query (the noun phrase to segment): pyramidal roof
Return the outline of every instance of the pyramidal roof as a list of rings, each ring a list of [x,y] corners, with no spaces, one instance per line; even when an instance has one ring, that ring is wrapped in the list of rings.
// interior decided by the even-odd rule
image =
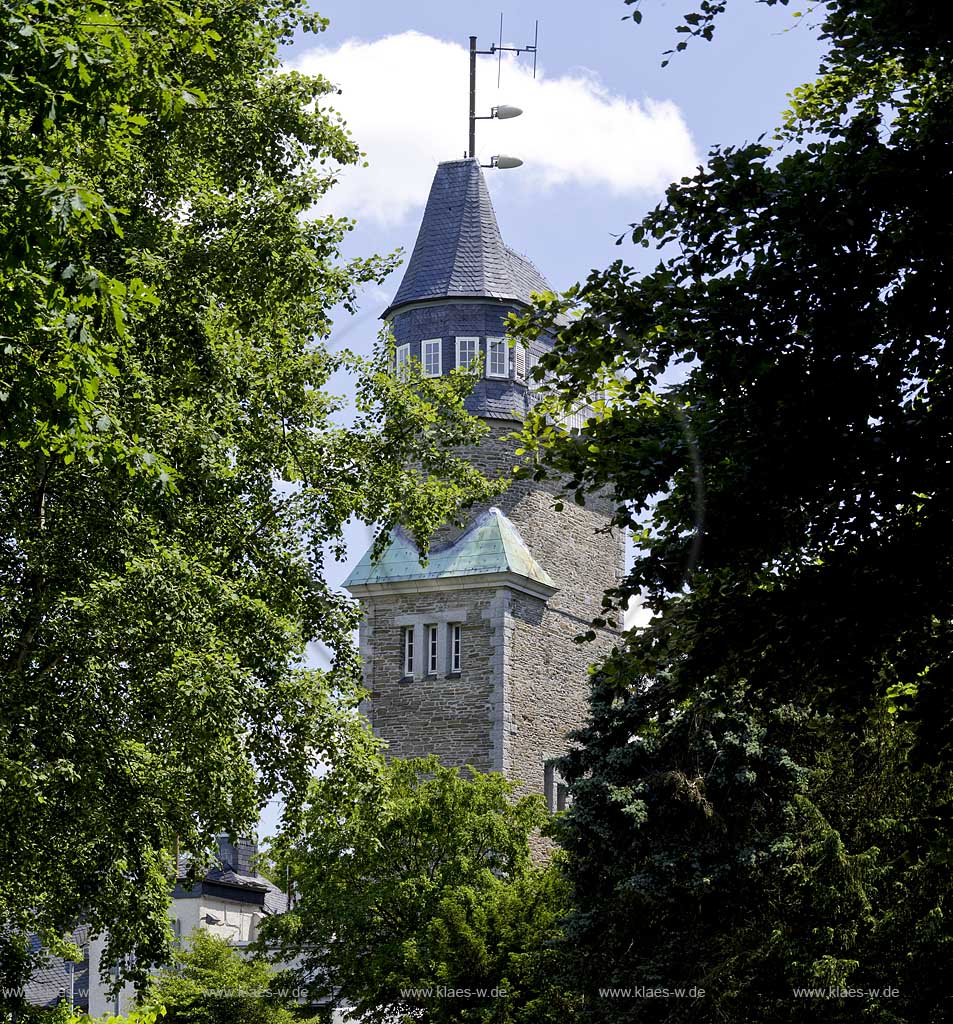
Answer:
[[[549,291],[551,287],[529,260],[512,250],[503,242],[479,161],[475,157],[439,163],[435,175],[414,249],[400,286],[391,305],[383,315],[385,319],[398,308],[409,303],[451,297],[488,297],[513,300],[529,306],[531,293]]]
[[[498,508],[491,508],[479,516],[470,527],[453,543],[430,553],[427,565],[421,567],[419,550],[407,534],[399,528],[378,562],[372,559],[373,548],[369,549],[342,585],[357,596],[383,584],[393,592],[396,584],[405,583],[408,589],[432,589],[443,580],[453,580],[456,588],[464,577],[476,577],[474,585],[483,586],[492,582],[507,583],[544,597],[550,597],[557,589],[551,578],[529,551],[515,527]]]

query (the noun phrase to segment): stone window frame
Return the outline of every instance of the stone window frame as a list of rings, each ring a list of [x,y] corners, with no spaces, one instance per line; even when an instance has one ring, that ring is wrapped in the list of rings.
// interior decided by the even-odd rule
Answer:
[[[544,763],[544,796],[549,812],[555,814],[565,810],[572,804],[568,786],[556,768],[556,759],[547,759]]]
[[[430,378],[442,376],[442,338],[433,338],[421,340],[421,360],[424,376]],[[435,361],[431,362],[431,356],[435,356]]]
[[[509,377],[509,347],[505,337],[487,337],[486,360],[486,377],[496,379],[505,379]],[[494,355],[502,351],[502,372],[493,372]]]
[[[407,379],[410,360],[410,353],[411,347],[409,343],[397,345],[395,356],[395,368],[396,376],[401,380]]]
[[[425,629],[431,625],[444,626],[450,623],[466,623],[468,611],[464,608],[450,608],[445,610],[394,616],[393,625],[403,630],[401,651],[406,649],[406,636],[410,633],[414,635],[413,645],[415,656],[414,670],[412,674],[403,674],[401,679],[415,681],[434,677],[424,671],[424,657],[416,658],[416,652],[425,650]],[[438,670],[436,677],[451,675],[445,668],[449,664],[448,639],[448,629],[438,629]],[[406,660],[401,663],[406,669]]]
[[[462,623],[458,622],[448,623],[449,631],[449,674],[456,675],[460,674],[462,670]]]
[[[412,678],[415,674],[416,661],[415,656],[415,629],[411,626],[405,626],[402,631],[402,642],[401,646],[402,656],[402,678]]]
[[[456,357],[456,368],[468,368],[474,360],[480,356],[480,340],[479,336],[457,336],[455,339]],[[468,358],[464,357],[463,353],[464,345],[461,343],[467,343],[468,348],[472,342],[472,355]]]
[[[439,624],[435,624],[431,623],[426,625],[426,644],[427,676],[437,676],[439,669],[440,631]]]

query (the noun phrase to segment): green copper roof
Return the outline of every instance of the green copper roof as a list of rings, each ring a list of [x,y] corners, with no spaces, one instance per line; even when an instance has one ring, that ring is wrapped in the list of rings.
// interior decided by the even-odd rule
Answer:
[[[403,530],[398,530],[378,562],[373,562],[371,548],[367,551],[343,584],[348,589],[407,581],[433,581],[461,577],[504,574],[537,584],[541,589],[556,592],[555,584],[531,554],[513,524],[496,508],[492,508],[479,516],[472,526],[453,543],[441,549],[431,551],[426,566],[421,566],[418,548]]]

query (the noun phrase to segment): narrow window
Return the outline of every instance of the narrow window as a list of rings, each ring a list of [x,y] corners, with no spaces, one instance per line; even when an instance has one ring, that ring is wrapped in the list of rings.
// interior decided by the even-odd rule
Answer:
[[[442,343],[441,339],[430,339],[422,342],[422,357],[424,376],[429,377],[436,377],[441,376],[442,370],[442,364],[441,353]]]
[[[469,367],[478,354],[479,350],[479,337],[464,336],[466,337],[456,337],[456,367],[459,368]]]
[[[527,374],[527,365],[526,361],[527,353],[526,348],[521,344],[517,344],[514,349],[515,375],[516,379],[525,381]]]
[[[408,374],[408,369],[410,358],[410,344],[405,344],[397,347],[396,352],[396,371],[398,379],[405,380]]]
[[[427,627],[428,635],[428,674],[432,675],[436,675],[438,670],[438,626],[432,625]]]
[[[505,338],[487,338],[487,377],[504,378],[508,376],[508,346]]]
[[[553,761],[549,761],[544,764],[544,796],[547,806],[551,813],[556,813],[566,810],[570,803],[568,786],[559,774]]]
[[[460,624],[451,624],[450,629],[451,648],[450,669],[451,673],[459,673],[461,670],[462,658],[462,628]]]
[[[414,673],[414,628],[411,626],[404,629],[403,642],[403,671],[405,677],[411,677]]]

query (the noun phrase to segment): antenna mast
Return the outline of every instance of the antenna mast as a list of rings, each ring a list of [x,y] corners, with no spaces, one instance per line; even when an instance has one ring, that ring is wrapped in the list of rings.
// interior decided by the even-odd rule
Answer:
[[[510,116],[517,116],[512,113],[503,114],[503,110],[513,110],[517,108],[495,108],[489,117],[477,117],[476,112],[476,59],[478,55],[498,55],[498,88],[500,79],[502,52],[513,52],[519,55],[524,52],[533,53],[533,78],[536,78],[536,56],[538,40],[538,19],[536,20],[534,42],[520,48],[502,46],[503,16],[501,12],[500,27],[500,43],[491,45],[489,50],[477,50],[477,36],[469,36],[470,83],[469,94],[469,123],[468,156],[473,159],[476,155],[476,120]]]
[[[469,100],[469,158],[475,157],[476,115],[476,58],[478,53],[476,36],[470,36],[470,77]]]

